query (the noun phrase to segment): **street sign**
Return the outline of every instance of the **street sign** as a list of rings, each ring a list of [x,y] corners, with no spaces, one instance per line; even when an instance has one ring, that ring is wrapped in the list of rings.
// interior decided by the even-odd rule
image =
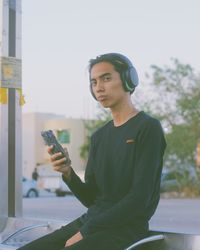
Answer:
[[[7,88],[18,88],[18,89],[22,87],[21,71],[22,71],[21,63],[21,59],[20,59],[13,57],[0,57],[0,87]]]

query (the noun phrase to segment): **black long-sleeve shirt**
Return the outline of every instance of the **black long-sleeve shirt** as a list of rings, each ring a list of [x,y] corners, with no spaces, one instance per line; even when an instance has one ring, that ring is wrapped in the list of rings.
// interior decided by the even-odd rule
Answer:
[[[94,133],[91,139],[91,144],[88,162],[86,167],[85,178],[85,182],[82,182],[78,176],[72,170],[70,182],[63,177],[63,179],[67,184],[74,194],[88,209],[87,213],[82,216],[84,223],[80,230],[83,236],[91,234],[103,229],[128,227],[131,229],[137,229],[138,225],[148,225],[148,221],[154,213],[158,203],[160,195],[160,182],[163,160],[163,156],[166,145],[162,128],[158,120],[141,111],[121,126],[115,127],[112,120]]]

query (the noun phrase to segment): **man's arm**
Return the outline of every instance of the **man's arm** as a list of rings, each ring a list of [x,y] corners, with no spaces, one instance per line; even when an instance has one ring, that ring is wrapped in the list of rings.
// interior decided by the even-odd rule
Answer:
[[[96,195],[96,187],[94,181],[93,175],[92,174],[90,175],[89,173],[85,174],[85,182],[82,182],[82,181],[79,176],[75,173],[73,169],[71,168],[70,178],[68,177],[67,179],[65,175],[62,176],[63,180],[68,186],[75,196],[79,199],[81,203],[87,207],[90,207],[94,202]]]
[[[160,179],[162,167],[162,160],[164,152],[165,146],[165,142],[162,130],[160,123],[156,120],[153,119],[147,123],[139,136],[136,147],[136,155],[134,169],[134,173],[129,173],[135,177],[133,177],[132,186],[128,194],[121,200],[112,207],[104,212],[92,218],[87,222],[83,225],[80,231],[83,237],[102,229],[113,227],[118,227],[132,223],[137,223],[137,219],[138,220],[148,221],[154,212],[155,208],[157,205],[159,199],[159,195]],[[152,200],[153,196],[155,200]]]
[[[94,150],[93,139],[91,139],[91,143],[88,161],[87,164],[85,174],[85,182],[82,182],[82,181],[78,175],[74,172],[73,168],[70,168],[70,173],[62,175],[63,180],[68,186],[73,193],[81,202],[81,203],[87,207],[91,206],[93,204],[96,197],[97,192],[97,188],[93,172],[93,164],[94,166],[93,156]]]

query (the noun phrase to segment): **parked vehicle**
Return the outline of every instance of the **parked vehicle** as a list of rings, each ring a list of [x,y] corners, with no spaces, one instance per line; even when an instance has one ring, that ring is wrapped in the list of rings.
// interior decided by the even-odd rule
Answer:
[[[39,177],[38,179],[38,183],[40,188],[49,192],[54,193],[58,196],[64,196],[68,194],[71,194],[71,191],[67,185],[63,182],[62,178],[61,173],[57,172],[53,170],[51,165],[49,164],[43,164],[45,165],[40,165],[38,168]]]
[[[69,188],[63,181],[61,176],[56,173],[53,175],[49,175],[51,176],[46,175],[44,176],[40,176],[40,182],[43,184],[41,185],[43,189],[49,192],[54,193],[58,196],[64,196],[68,194],[71,194],[71,190]]]
[[[180,185],[176,178],[175,179],[174,173],[173,171],[163,170],[161,178],[161,192],[162,192],[179,191],[180,187]]]
[[[39,195],[39,191],[37,187],[37,182],[34,180],[28,179],[24,177],[22,179],[23,193],[23,197],[38,197]]]
[[[180,191],[184,186],[193,185],[198,181],[198,178],[197,173],[194,167],[190,166],[180,166],[182,167],[177,167],[177,169],[172,169],[164,168],[162,173],[161,180],[161,192],[178,191]]]

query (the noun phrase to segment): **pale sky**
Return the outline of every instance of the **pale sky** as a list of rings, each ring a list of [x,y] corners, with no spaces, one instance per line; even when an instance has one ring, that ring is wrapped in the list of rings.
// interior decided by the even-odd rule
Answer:
[[[98,1],[94,0],[22,0],[22,37],[23,87],[26,103],[23,107],[23,112],[44,112],[62,114],[68,117],[86,118],[93,117],[98,109],[96,102],[90,94],[87,70],[88,60],[100,54],[111,52],[119,52],[129,57],[137,69],[141,83],[138,88],[145,96],[146,92],[144,73],[150,72],[150,65],[155,64],[159,66],[170,65],[170,58],[177,58],[183,63],[189,63],[198,73],[200,68],[200,31],[199,27],[200,19],[200,0],[170,0],[166,1],[158,0],[102,0]]]

